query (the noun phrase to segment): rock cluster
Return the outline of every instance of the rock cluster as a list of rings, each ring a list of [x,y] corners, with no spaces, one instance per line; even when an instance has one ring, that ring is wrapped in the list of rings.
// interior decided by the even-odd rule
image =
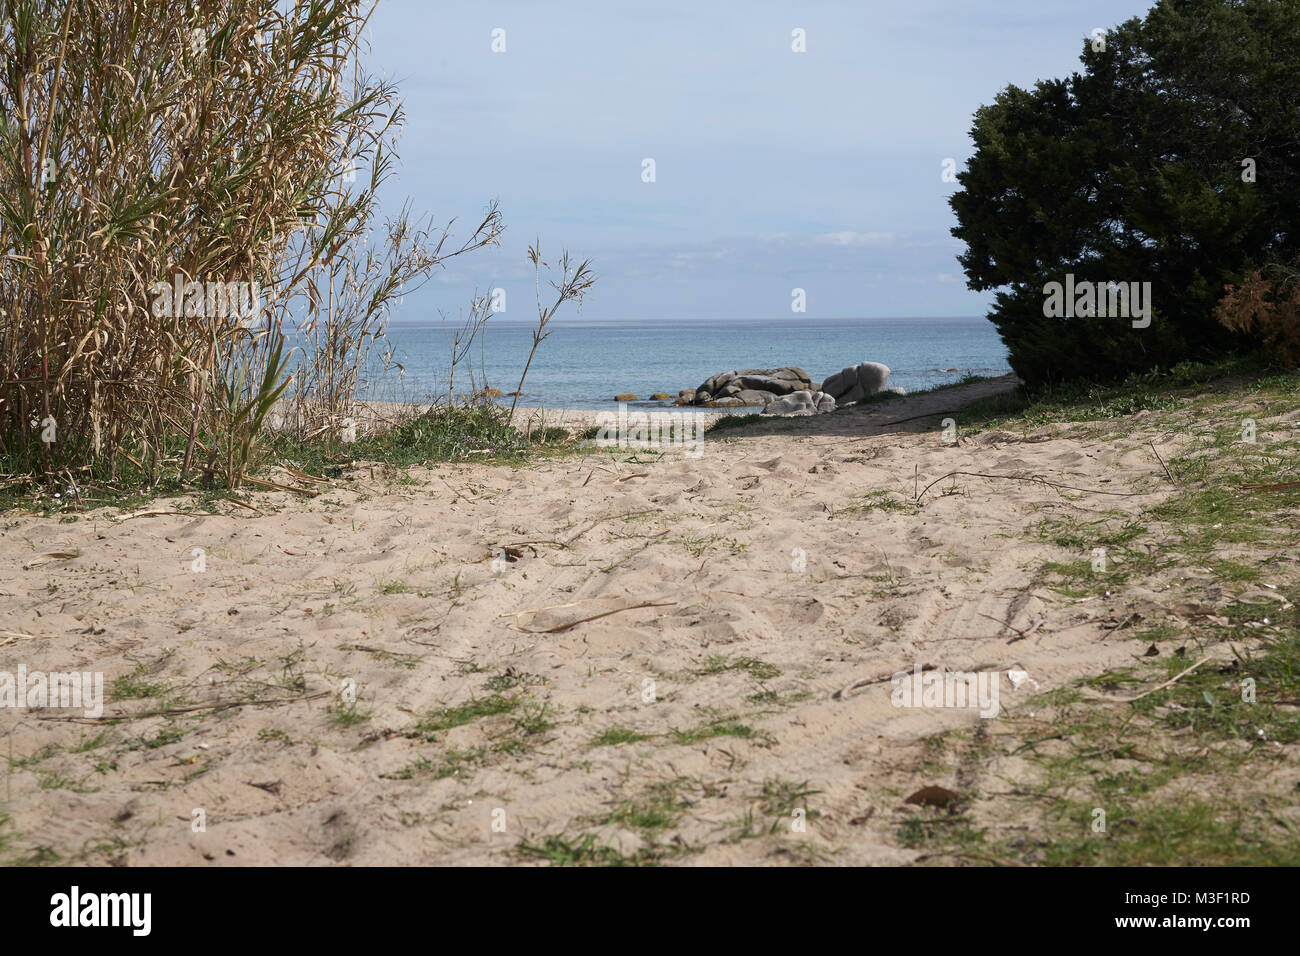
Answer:
[[[885,390],[891,369],[880,363],[865,362],[846,368],[828,378],[820,385],[815,384],[801,367],[787,367],[771,370],[761,369],[735,370],[714,375],[695,389],[684,389],[679,394],[675,404],[715,407],[763,406],[763,414],[790,416],[824,414]],[[895,388],[888,391],[904,395],[903,389]]]
[[[677,404],[717,407],[765,406],[780,397],[802,390],[810,390],[814,384],[802,368],[786,367],[773,370],[765,369],[732,370],[712,376],[694,390],[687,389],[678,394]]]
[[[820,414],[847,406],[862,399],[886,390],[890,369],[881,363],[864,362],[858,365],[845,368],[824,381],[819,392],[796,392],[770,404],[764,410],[764,414],[792,416]],[[887,389],[899,395],[906,393],[900,388]]]

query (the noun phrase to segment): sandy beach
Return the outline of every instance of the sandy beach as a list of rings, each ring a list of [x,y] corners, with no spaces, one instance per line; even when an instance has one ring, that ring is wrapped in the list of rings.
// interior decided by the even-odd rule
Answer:
[[[521,849],[588,834],[611,852],[633,856],[647,845],[637,814],[656,807],[671,819],[673,863],[776,863],[827,859],[846,864],[907,863],[920,856],[894,839],[903,799],[921,787],[1017,778],[1018,758],[935,770],[921,743],[941,729],[997,732],[972,709],[894,707],[889,675],[923,669],[996,673],[1003,713],[1037,693],[1132,660],[1143,646],[1114,632],[1127,615],[1164,613],[1148,590],[1075,601],[1034,583],[1032,567],[1064,551],[1028,531],[1057,514],[1118,522],[1167,494],[1153,448],[1169,459],[1186,436],[1134,420],[1124,437],[1100,443],[1060,425],[1023,435],[989,431],[946,444],[931,417],[1012,385],[1007,378],[811,419],[786,420],[711,437],[699,459],[595,450],[513,468],[471,464],[412,469],[405,479],[361,463],[316,495],[257,494],[254,511],[218,501],[208,513],[193,498],[154,502],[137,512],[103,508],[73,521],[8,513],[0,537],[4,620],[0,669],[103,672],[107,699],[97,719],[63,709],[2,713],[10,758],[4,782],[15,848],[69,862],[135,864],[441,864],[539,862]],[[1069,493],[1034,481],[990,481],[969,474],[1030,475],[1115,495]]]

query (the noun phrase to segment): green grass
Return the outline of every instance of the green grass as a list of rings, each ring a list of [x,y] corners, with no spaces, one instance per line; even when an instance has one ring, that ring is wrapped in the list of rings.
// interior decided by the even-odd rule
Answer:
[[[679,729],[671,729],[670,735],[674,744],[692,744],[719,737],[732,737],[742,739],[754,739],[761,742],[767,742],[766,735],[756,731],[752,728],[731,718],[722,718],[704,723],[696,727],[683,730]]]
[[[1300,730],[1300,568],[1293,551],[1300,520],[1300,459],[1286,425],[1251,444],[1240,439],[1243,417],[1262,421],[1300,412],[1300,373],[1264,376],[1246,360],[1136,375],[1120,385],[1061,388],[1037,397],[999,396],[987,404],[984,423],[1020,430],[1053,423],[1113,420],[1121,436],[1134,410],[1153,410],[1148,427],[1186,436],[1180,453],[1166,461],[1172,481],[1154,463],[1165,498],[1134,515],[1046,517],[1032,529],[1037,538],[1066,552],[1041,566],[1036,579],[1073,598],[1109,591],[1122,609],[1128,589],[1138,588],[1170,609],[1168,617],[1147,609],[1117,636],[1156,646],[1156,654],[1040,695],[1001,721],[984,741],[952,739],[926,751],[934,779],[969,764],[986,765],[1011,752],[1029,765],[1011,781],[986,781],[990,793],[966,792],[958,813],[914,811],[897,827],[898,842],[940,858],[986,863],[1015,862],[1052,865],[1297,865],[1300,861],[1300,831],[1286,813],[1296,802],[1291,767]],[[1095,546],[1107,549],[1107,569],[1094,572],[1089,554]],[[1217,648],[1212,660],[1189,672],[1188,667]],[[1277,601],[1258,596],[1265,583]],[[1105,830],[1093,829],[1103,811]]]
[[[769,680],[779,676],[783,672],[774,665],[755,658],[732,658],[717,656],[710,656],[693,672],[695,676],[710,676],[733,671],[743,671],[758,680]]]
[[[915,513],[918,511],[918,506],[898,492],[887,489],[877,489],[860,496],[860,500],[836,509],[835,515],[865,514],[875,511]]]
[[[620,801],[612,811],[596,822],[605,825],[615,825],[639,832],[645,837],[652,837],[652,832],[676,827],[686,812],[693,804],[686,794],[690,784],[684,778],[650,784],[639,796]]]
[[[513,849],[517,855],[526,858],[543,860],[553,866],[632,866],[655,865],[673,854],[672,850],[659,847],[639,849],[629,856],[614,848],[599,843],[596,834],[587,833],[573,838],[556,835],[548,836],[539,843],[523,840]]]
[[[607,729],[591,741],[591,747],[616,746],[627,743],[634,743],[653,738],[654,735],[645,734],[625,728],[617,727],[612,727]]]
[[[482,405],[438,409],[387,428],[361,434],[355,442],[343,443],[336,437],[325,436],[305,441],[287,434],[267,433],[259,443],[256,460],[250,462],[249,475],[268,474],[271,466],[281,463],[319,477],[337,477],[345,467],[357,461],[381,463],[395,467],[470,460],[480,463],[521,464],[535,457],[576,453],[580,450],[565,428],[545,428],[528,435],[506,424],[504,408]],[[187,506],[199,513],[216,513],[218,503],[234,496],[246,501],[247,490],[201,487],[193,471],[185,484],[180,484],[175,463],[182,459],[189,434],[177,430],[158,451],[157,460],[169,463],[156,473],[135,465],[123,455],[118,455],[115,472],[109,472],[107,457],[69,450],[71,456],[93,462],[92,468],[78,472],[77,492],[68,494],[68,480],[62,476],[49,488],[42,481],[43,461],[33,456],[32,444],[7,446],[0,441],[0,475],[31,476],[29,480],[6,482],[0,489],[0,512],[11,509],[46,514],[75,515],[101,506],[135,510],[159,498],[187,497],[177,510]],[[121,450],[142,463],[154,460],[150,449],[126,448]],[[200,432],[197,439],[206,447],[212,436]]]
[[[430,738],[439,733],[487,717],[511,713],[519,707],[519,700],[498,694],[494,694],[485,698],[472,700],[458,707],[442,709],[431,714],[416,724],[410,735]]]
[[[161,698],[168,694],[169,688],[166,684],[148,679],[149,669],[145,664],[138,664],[131,674],[116,677],[110,686],[109,695],[112,700],[148,699]]]

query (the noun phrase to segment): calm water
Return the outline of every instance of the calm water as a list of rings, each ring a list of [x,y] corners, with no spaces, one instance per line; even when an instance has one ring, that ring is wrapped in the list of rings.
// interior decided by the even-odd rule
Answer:
[[[613,395],[632,392],[644,400],[658,391],[675,396],[682,388],[694,388],[716,372],[745,368],[803,367],[815,382],[859,361],[878,361],[892,368],[890,383],[911,391],[955,380],[963,374],[996,375],[1007,374],[1006,350],[986,318],[958,319],[906,319],[613,322],[587,321],[553,325],[550,336],[542,343],[528,373],[521,405],[561,408],[614,408]],[[452,325],[397,325],[389,329],[388,339],[405,371],[399,382],[394,375],[370,386],[368,398],[417,402],[446,392]],[[507,393],[515,389],[531,344],[531,327],[522,323],[491,320],[472,354],[475,378]],[[464,364],[457,371],[457,391],[469,381]]]

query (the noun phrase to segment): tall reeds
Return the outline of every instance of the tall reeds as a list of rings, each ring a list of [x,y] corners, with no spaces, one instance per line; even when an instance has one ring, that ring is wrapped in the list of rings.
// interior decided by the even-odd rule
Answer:
[[[374,4],[352,0],[0,0],[0,457],[47,477],[87,472],[111,480],[127,467],[154,481],[163,476],[235,486],[274,405],[290,397],[324,425],[338,417],[355,391],[361,355],[380,331],[390,302],[448,256],[496,242],[502,221],[492,206],[470,238],[452,248],[430,226],[413,226],[405,212],[387,226],[378,250],[365,248],[376,217],[376,193],[391,171],[393,140],[402,118],[395,88],[362,71],[360,39]],[[302,321],[310,350],[294,356],[301,339],[282,334]]]

